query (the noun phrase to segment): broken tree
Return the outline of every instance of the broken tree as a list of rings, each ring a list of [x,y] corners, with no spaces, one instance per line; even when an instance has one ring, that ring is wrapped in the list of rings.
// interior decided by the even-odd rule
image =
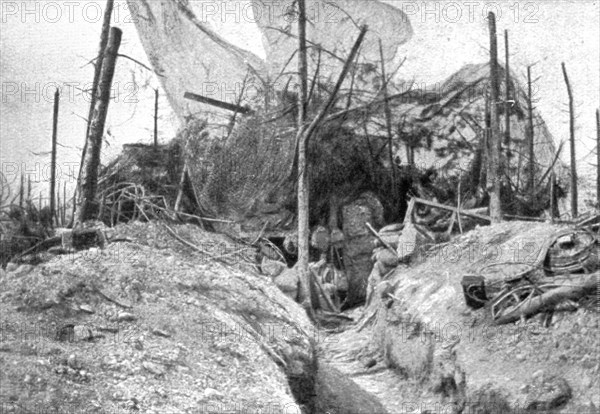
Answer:
[[[532,83],[531,76],[531,66],[527,66],[528,88],[528,134],[528,173],[528,184],[527,189],[533,193],[535,185],[535,165],[534,138],[535,132],[534,132],[533,109]]]
[[[105,124],[110,98],[110,94],[122,33],[119,28],[111,27],[109,38],[104,55],[97,92],[97,97],[89,132],[86,142],[87,151],[85,152],[81,171],[80,192],[78,203],[78,210],[76,214],[76,222],[80,223],[95,218],[96,210],[96,194],[98,179],[98,171],[100,164],[100,156]]]
[[[60,94],[58,89],[56,89],[54,97],[53,125],[52,134],[51,166],[50,189],[50,213],[52,220],[54,219],[56,210],[56,163],[57,141],[57,131],[59,108],[59,104]]]
[[[300,301],[309,311],[313,309],[310,278],[309,259],[309,181],[306,156],[307,148],[307,141],[303,136],[306,125],[306,117],[308,89],[307,79],[308,75],[307,64],[306,23],[306,9],[305,0],[298,0],[298,38],[299,42],[298,53],[298,72],[300,87],[298,106],[298,129],[297,133],[298,151],[298,170],[297,174],[298,188],[297,204],[298,212],[298,256],[300,291]]]
[[[310,276],[308,264],[309,262],[309,236],[310,232],[309,225],[309,187],[307,157],[306,158],[309,139],[315,132],[325,119],[329,111],[334,105],[337,95],[365,37],[367,30],[367,26],[362,26],[360,33],[348,57],[340,74],[337,82],[328,100],[322,107],[309,125],[299,125],[297,136],[297,142],[296,147],[298,151],[297,181],[298,189],[298,259],[301,283],[305,283],[305,293],[310,292],[308,282]]]
[[[572,91],[565,64],[563,61],[562,66],[562,70],[567,90],[569,102],[569,120],[570,142],[570,146],[571,154],[570,158],[571,168],[571,203],[572,217],[577,219],[578,213],[578,190],[577,175],[576,160],[575,137],[575,125],[574,102]]]

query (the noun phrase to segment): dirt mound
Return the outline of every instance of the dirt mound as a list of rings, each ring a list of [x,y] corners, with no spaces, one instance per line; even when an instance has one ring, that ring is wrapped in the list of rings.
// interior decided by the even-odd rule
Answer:
[[[266,278],[258,275],[245,262],[240,247],[225,237],[203,232],[192,226],[179,226],[174,228],[180,236],[207,251],[211,257],[222,256],[236,259],[236,266],[227,266],[187,248],[174,239],[159,224],[132,224],[109,231],[109,240],[126,237],[132,242],[112,242],[103,250],[93,249],[59,257],[37,267],[24,265],[11,272],[0,274],[3,290],[0,308],[2,328],[0,381],[2,385],[0,399],[4,411],[35,412],[42,409],[63,412],[114,412],[118,410],[138,410],[142,412],[247,412],[254,410],[300,412],[300,407],[311,411],[315,365],[312,328],[303,311]]]
[[[487,281],[507,279],[523,271],[524,263],[536,265],[544,262],[549,245],[562,228],[554,225],[510,222],[476,229],[415,258],[411,265],[400,267],[377,285],[370,306],[365,309],[361,333],[369,339],[369,345],[357,343],[352,351],[356,355],[373,355],[372,366],[389,368],[410,387],[414,387],[414,393],[404,402],[416,413],[438,406],[454,413],[478,409],[488,409],[481,412],[511,412],[556,410],[555,412],[592,412],[600,403],[597,392],[600,365],[595,357],[600,341],[598,334],[598,314],[593,308],[582,306],[576,311],[555,311],[549,326],[546,319],[536,317],[513,324],[497,326],[491,322],[487,308],[474,310],[466,306],[460,281],[464,275],[485,273]]]

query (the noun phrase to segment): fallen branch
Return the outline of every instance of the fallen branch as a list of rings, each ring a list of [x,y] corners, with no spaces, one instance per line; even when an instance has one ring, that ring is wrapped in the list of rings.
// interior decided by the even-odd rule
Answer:
[[[365,225],[372,235],[378,239],[380,243],[396,256],[397,256],[397,254],[396,250],[391,247],[388,243],[384,241],[375,229],[367,222]]]
[[[505,324],[517,321],[524,317],[529,317],[541,312],[551,310],[557,305],[564,301],[575,301],[594,292],[598,287],[600,272],[591,274],[578,276],[575,280],[573,276],[568,279],[564,279],[561,281],[552,281],[556,284],[561,286],[548,291],[539,296],[533,297],[516,310],[500,317],[493,323],[497,325]]]
[[[92,291],[93,291],[98,294],[106,300],[122,308],[127,309],[131,309],[134,307],[132,306],[126,305],[112,298],[107,295],[101,290],[95,286],[91,285],[90,287]]]
[[[197,252],[205,255],[212,258],[214,257],[207,252],[201,249],[192,243],[184,239],[176,233],[173,229],[163,222],[162,224],[169,234],[170,234],[176,239],[180,242],[193,250]]]
[[[461,215],[482,220],[484,221],[491,222],[491,218],[488,216],[486,216],[467,210],[458,209],[454,207],[445,205],[439,203],[418,198],[413,198],[415,203],[437,208],[448,211],[454,212]]]

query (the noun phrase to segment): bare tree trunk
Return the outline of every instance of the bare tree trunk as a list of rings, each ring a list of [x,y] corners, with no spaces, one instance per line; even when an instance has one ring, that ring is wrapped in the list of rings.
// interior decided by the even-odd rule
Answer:
[[[56,198],[56,166],[57,144],[57,131],[59,108],[59,102],[60,96],[58,88],[55,92],[54,99],[53,125],[52,134],[51,168],[50,183],[50,210],[51,220],[54,220],[56,213],[56,206],[55,202]],[[56,220],[56,221],[58,225],[58,220]]]
[[[491,121],[490,108],[490,99],[489,94],[486,93],[485,100],[484,119],[484,123],[485,129],[484,129],[480,147],[481,159],[481,165],[479,171],[479,182],[482,188],[487,192],[488,185],[488,181],[487,166],[489,162],[489,153],[488,148],[490,140]]]
[[[298,210],[298,267],[300,284],[299,299],[310,316],[313,309],[310,278],[309,259],[309,239],[310,235],[309,220],[309,181],[307,159],[307,140],[303,138],[306,126],[307,114],[306,100],[308,95],[308,78],[306,32],[306,9],[305,0],[298,0],[299,17],[298,22],[298,37],[299,41],[298,72],[300,87],[298,98],[298,169],[297,178],[298,192],[297,196]]]
[[[387,78],[386,74],[385,65],[382,42],[380,38],[379,43],[379,48],[381,63],[381,67],[384,97],[385,103],[384,103],[388,141],[388,152],[391,171],[391,192],[394,202],[398,199],[397,195],[396,176],[394,165],[393,144],[392,119],[391,112],[388,100]]]
[[[73,200],[71,225],[75,219],[75,212],[77,203],[75,202],[79,188],[85,155],[87,151],[88,136],[89,136],[91,122],[96,102],[96,94],[100,77],[100,73],[104,57],[104,53],[108,40],[110,28],[110,22],[114,6],[114,0],[107,0],[105,12],[103,18],[103,22],[100,39],[99,49],[95,64],[94,65],[94,74],[90,98],[91,100],[88,115],[86,132],[83,150],[80,162],[80,168],[78,174],[76,186],[74,191]]]
[[[532,82],[531,77],[531,66],[527,66],[528,86],[528,147],[529,151],[528,172],[528,191],[533,193],[535,190],[535,164],[534,160],[535,156],[534,152],[535,130],[534,132],[533,109]]]
[[[367,27],[363,25],[359,36],[356,41],[328,100],[322,107],[308,127],[300,125],[297,138],[298,142],[298,246],[298,269],[300,273],[301,287],[302,295],[309,295],[304,300],[306,306],[311,305],[309,313],[312,309],[309,262],[309,194],[308,165],[306,155],[309,141],[312,135],[324,120],[328,112],[335,102],[337,95],[365,37],[367,31]]]
[[[600,208],[600,110],[596,110],[596,117],[597,139],[597,151],[596,149],[597,155],[597,201]]]
[[[551,174],[551,214],[552,220],[553,222],[555,217],[556,218],[560,217],[560,213],[558,205],[557,186],[557,182],[556,175],[553,171]]]
[[[155,97],[154,118],[154,144],[155,150],[158,146],[158,110],[159,92],[157,87],[155,90]]]
[[[569,101],[570,131],[571,168],[571,202],[572,218],[578,218],[578,190],[576,162],[575,137],[575,125],[574,102],[571,87],[567,73],[565,64],[563,61],[562,68],[565,82],[567,89]]]
[[[19,207],[22,208],[23,208],[24,204],[24,194],[25,190],[24,185],[24,176],[22,172],[21,174],[20,181],[19,200]]]
[[[60,209],[61,205],[60,192],[57,192],[56,195],[56,209],[54,214],[53,217],[54,218],[56,222],[56,226],[61,226],[60,221]]]
[[[81,188],[76,217],[76,223],[82,223],[87,220],[92,219],[96,216],[96,195],[98,175],[98,171],[100,164],[100,156],[105,124],[110,98],[110,94],[119,47],[121,42],[122,32],[119,28],[113,27],[110,31],[108,44],[105,50],[100,79],[98,86],[96,105],[87,141],[88,150],[85,154],[81,177]]]
[[[510,98],[510,75],[509,52],[509,43],[508,32],[509,31],[505,30],[505,95],[505,130],[504,143],[507,159],[507,167],[510,154],[510,143],[511,139],[510,120],[511,105]]]
[[[30,201],[31,201],[31,177],[32,176],[28,175],[27,192],[27,200]]]
[[[491,127],[490,140],[488,147],[489,154],[488,163],[488,190],[490,197],[489,208],[492,222],[497,223],[502,221],[501,188],[501,178],[502,174],[500,161],[501,145],[501,136],[499,124],[499,82],[498,69],[497,46],[496,21],[494,13],[490,12],[488,16],[489,21],[490,41],[490,67],[491,89]]]
[[[65,226],[66,222],[66,215],[67,205],[66,186],[66,182],[64,182],[63,185],[63,199],[62,218],[62,226]]]

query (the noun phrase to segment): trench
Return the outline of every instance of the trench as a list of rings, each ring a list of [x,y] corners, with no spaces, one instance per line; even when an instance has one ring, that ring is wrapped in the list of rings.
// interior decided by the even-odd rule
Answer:
[[[387,366],[377,353],[367,351],[368,347],[369,335],[355,330],[352,326],[348,325],[338,332],[327,332],[320,334],[315,344],[315,360],[313,378],[298,382],[298,378],[289,378],[294,397],[305,409],[304,414],[393,414],[407,412],[411,401],[415,401],[422,393],[420,384],[408,382],[405,375]],[[346,312],[356,317],[360,309]]]

